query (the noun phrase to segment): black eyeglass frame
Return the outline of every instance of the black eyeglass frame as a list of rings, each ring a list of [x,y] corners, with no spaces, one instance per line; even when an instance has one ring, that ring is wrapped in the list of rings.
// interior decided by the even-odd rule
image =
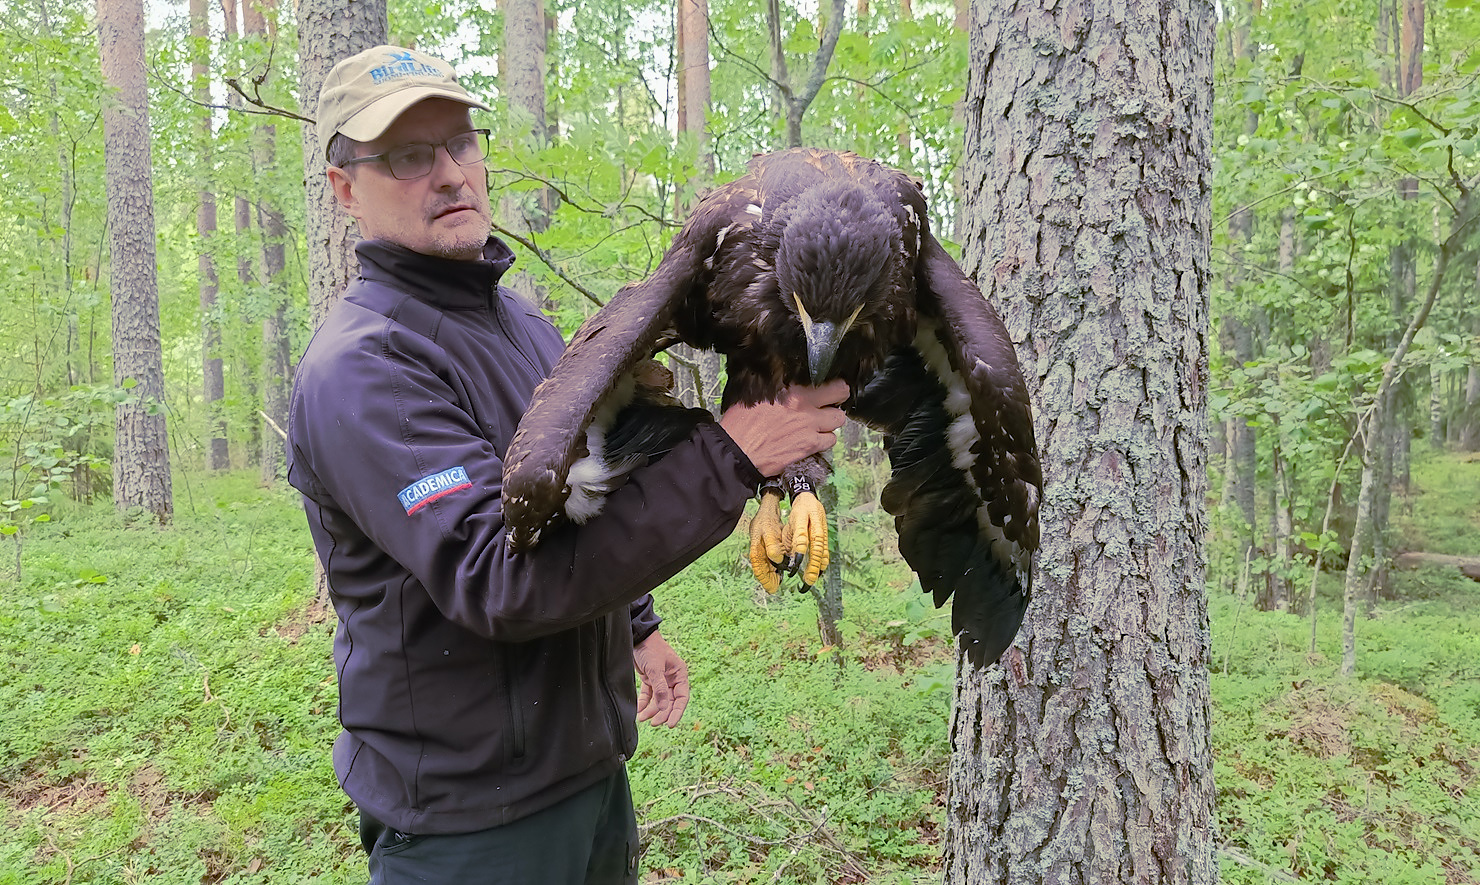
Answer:
[[[435,167],[435,155],[438,148],[444,148],[452,160],[459,166],[468,166],[487,160],[491,128],[476,128],[459,133],[444,141],[431,143],[421,142],[412,142],[398,146],[386,152],[349,159],[340,164],[340,168],[371,162],[383,162],[390,175],[397,180],[416,180],[430,174]],[[425,171],[417,175],[405,177],[396,174],[395,165],[391,162],[390,155],[410,148],[428,146],[431,150],[432,162]],[[482,135],[481,141],[475,143],[481,146],[479,157],[465,162],[457,159],[448,146],[450,142],[467,135]]]

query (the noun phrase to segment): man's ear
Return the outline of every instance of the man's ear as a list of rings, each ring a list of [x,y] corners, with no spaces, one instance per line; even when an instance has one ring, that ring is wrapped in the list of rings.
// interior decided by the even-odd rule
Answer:
[[[357,197],[354,192],[354,180],[346,170],[329,164],[326,168],[326,174],[328,178],[336,200],[346,213],[355,218],[359,218]]]

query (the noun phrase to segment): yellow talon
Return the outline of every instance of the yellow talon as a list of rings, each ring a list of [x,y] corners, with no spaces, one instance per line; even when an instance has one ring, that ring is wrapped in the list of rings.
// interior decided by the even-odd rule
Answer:
[[[794,561],[805,561],[805,566],[802,578],[803,584],[809,587],[817,581],[829,563],[829,549],[826,511],[814,493],[804,492],[795,496],[792,502],[786,534]]]
[[[781,495],[779,491],[768,490],[762,494],[758,511],[751,524],[751,537],[749,556],[752,571],[767,593],[776,593],[780,586],[781,578],[780,568],[785,554],[784,529],[781,520],[780,509]]]

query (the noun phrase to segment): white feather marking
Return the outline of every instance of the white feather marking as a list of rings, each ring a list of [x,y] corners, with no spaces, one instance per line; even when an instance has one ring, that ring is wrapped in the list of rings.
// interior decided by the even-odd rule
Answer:
[[[605,429],[614,421],[616,416],[633,398],[636,386],[631,374],[620,378],[614,388],[594,414],[586,432],[588,455],[573,463],[567,475],[566,485],[570,489],[565,504],[565,514],[572,522],[583,524],[601,512],[606,494],[613,490],[614,469],[605,459],[604,439]]]
[[[760,205],[752,203],[747,206],[745,211],[750,214],[760,218],[762,215],[762,208]]]
[[[968,484],[979,500],[984,498],[971,470],[974,460],[972,448],[978,444],[980,436],[970,409],[970,398],[963,380],[951,365],[947,352],[937,336],[936,323],[921,320],[918,326],[914,344],[931,370],[946,389],[945,406],[954,419],[947,433],[947,444],[952,454],[952,465],[962,471]],[[983,535],[992,541],[991,550],[1000,560],[1023,572],[1031,562],[1031,556],[1018,545],[1008,540],[1001,527],[993,523],[985,501],[976,510],[978,526]]]

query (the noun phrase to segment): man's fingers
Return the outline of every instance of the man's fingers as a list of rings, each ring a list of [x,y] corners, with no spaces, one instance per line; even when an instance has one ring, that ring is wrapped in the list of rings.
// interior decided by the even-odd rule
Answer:
[[[661,723],[671,727],[677,726],[687,706],[689,700],[686,682],[674,686],[671,709],[670,707],[665,721]]]

